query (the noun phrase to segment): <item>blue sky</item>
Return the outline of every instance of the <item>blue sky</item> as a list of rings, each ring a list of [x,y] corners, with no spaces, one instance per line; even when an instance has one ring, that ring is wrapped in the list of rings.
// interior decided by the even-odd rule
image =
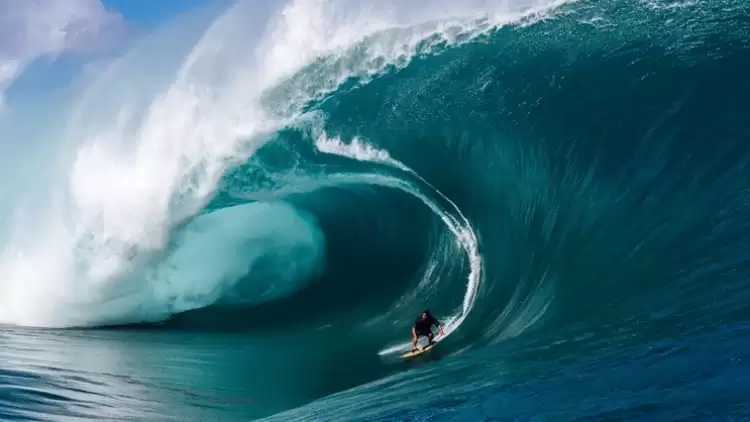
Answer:
[[[230,0],[165,0],[161,1],[155,0],[103,0],[104,5],[109,9],[118,11],[127,21],[148,26],[157,25],[181,13],[196,7],[207,6],[218,4],[226,4]]]
[[[9,10],[8,16],[0,16],[0,113],[15,103],[33,103],[34,99],[49,93],[71,80],[84,63],[117,53],[131,41],[183,13],[197,8],[228,5],[233,0],[78,0],[74,2],[65,0],[42,0],[32,7],[30,2],[11,0],[0,0],[0,10]],[[95,34],[82,37],[74,37],[74,42],[57,38],[53,34],[67,33],[71,27],[76,28],[83,27],[98,28]],[[10,73],[6,69],[16,69]]]

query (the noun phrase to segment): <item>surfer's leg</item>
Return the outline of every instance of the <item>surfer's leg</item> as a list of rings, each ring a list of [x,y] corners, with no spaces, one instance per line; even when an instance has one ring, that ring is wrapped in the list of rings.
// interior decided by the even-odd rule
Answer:
[[[428,339],[428,343],[429,345],[433,345],[434,344],[433,337],[434,339],[434,334],[431,332],[430,331],[427,335]]]

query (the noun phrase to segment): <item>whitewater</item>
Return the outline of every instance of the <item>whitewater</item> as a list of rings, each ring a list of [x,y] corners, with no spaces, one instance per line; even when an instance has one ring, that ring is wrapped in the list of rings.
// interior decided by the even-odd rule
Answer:
[[[746,70],[750,61],[749,8],[742,2],[488,0],[411,2],[396,1],[294,0],[286,2],[242,1],[195,8],[143,36],[124,53],[76,75],[63,89],[0,123],[0,246],[0,345],[3,420],[688,420],[723,420],[750,416],[744,395],[750,376],[748,345],[747,225],[750,167]],[[429,355],[407,362],[398,356],[411,348],[410,328],[418,314],[429,307],[444,325],[445,333]]]

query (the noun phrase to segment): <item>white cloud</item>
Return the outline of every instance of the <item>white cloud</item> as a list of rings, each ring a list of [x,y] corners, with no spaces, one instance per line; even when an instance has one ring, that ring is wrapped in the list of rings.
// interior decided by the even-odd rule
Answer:
[[[104,51],[123,35],[125,26],[124,21],[119,14],[107,10],[100,0],[0,0],[0,111],[3,106],[4,93],[24,71],[29,64],[42,57],[54,58],[64,54],[77,54],[94,53]]]

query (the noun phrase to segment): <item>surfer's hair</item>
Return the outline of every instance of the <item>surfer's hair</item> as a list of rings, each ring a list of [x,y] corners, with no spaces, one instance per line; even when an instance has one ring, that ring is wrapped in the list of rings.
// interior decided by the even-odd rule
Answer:
[[[426,316],[431,316],[431,312],[429,310],[425,310],[421,313],[428,315]]]

